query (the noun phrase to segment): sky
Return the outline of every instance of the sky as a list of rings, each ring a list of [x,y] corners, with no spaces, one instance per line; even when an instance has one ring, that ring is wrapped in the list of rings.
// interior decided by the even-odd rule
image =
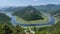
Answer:
[[[33,6],[36,5],[41,5],[52,4],[60,4],[60,0],[0,0],[0,7],[9,6],[22,6],[33,5]]]

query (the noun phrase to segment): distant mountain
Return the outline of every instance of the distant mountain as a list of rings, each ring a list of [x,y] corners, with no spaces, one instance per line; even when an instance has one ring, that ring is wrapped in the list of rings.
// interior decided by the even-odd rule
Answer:
[[[35,6],[35,8],[37,8],[39,10],[50,13],[53,11],[53,12],[59,10],[60,10],[60,5],[52,4],[47,4],[49,5],[45,5]]]
[[[60,10],[55,11],[54,13],[50,14],[60,18]]]
[[[33,7],[40,11],[50,13],[50,14],[56,12],[54,11],[60,10],[60,5],[53,4],[50,4],[46,5],[34,6]],[[11,12],[14,12],[18,10],[20,10],[25,7],[27,6],[21,6],[19,7],[11,7],[5,8],[4,7],[5,11]]]
[[[37,10],[45,12],[50,13],[53,11],[53,12],[59,10],[60,10],[60,5],[52,4],[47,4],[49,5],[44,5],[36,6],[32,6],[35,7]],[[15,10],[18,10],[19,8],[19,10],[24,7],[26,6],[21,6],[21,7],[9,8],[6,10],[13,10],[11,11]]]
[[[32,20],[36,20],[43,19],[42,14],[42,13],[33,7],[31,6],[27,6],[29,7],[26,7],[20,10],[15,12],[15,14],[22,18],[22,19],[30,21]]]
[[[3,8],[6,10],[2,10],[0,11],[10,12],[14,12],[23,8],[24,7],[9,7],[7,8]]]

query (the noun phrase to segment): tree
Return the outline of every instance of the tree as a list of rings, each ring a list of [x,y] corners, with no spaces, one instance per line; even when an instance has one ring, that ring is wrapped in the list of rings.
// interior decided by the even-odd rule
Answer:
[[[22,27],[21,28],[18,24],[15,28],[13,33],[16,34],[20,34],[24,33]]]
[[[35,27],[33,29],[35,32],[37,28]]]
[[[12,30],[9,26],[5,24],[2,28],[2,34],[12,34]]]

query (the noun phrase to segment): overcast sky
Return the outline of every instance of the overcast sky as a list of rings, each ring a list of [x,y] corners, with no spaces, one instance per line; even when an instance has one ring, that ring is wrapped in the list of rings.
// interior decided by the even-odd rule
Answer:
[[[0,7],[5,6],[21,6],[32,5],[41,5],[52,4],[60,4],[60,0],[0,0]]]

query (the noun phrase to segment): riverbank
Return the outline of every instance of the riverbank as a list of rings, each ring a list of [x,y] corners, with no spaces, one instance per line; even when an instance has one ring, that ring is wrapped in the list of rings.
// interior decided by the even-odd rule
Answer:
[[[12,15],[12,13],[6,13],[7,15],[10,16],[10,17],[12,19],[11,22],[12,22],[12,24],[14,24],[14,25],[20,25],[20,26],[24,26],[25,27],[25,26],[46,26],[46,25],[52,25],[52,24],[55,24],[55,18],[51,16],[48,16],[47,18],[49,19],[47,19],[47,22],[44,22],[44,23],[43,22],[41,23],[39,22],[39,23],[37,23],[35,22],[35,23],[32,23],[32,24],[30,23],[30,24],[28,22],[27,23],[22,23],[21,21],[19,22],[16,20],[16,16]],[[46,17],[43,17],[46,18]],[[27,24],[28,23],[28,24]],[[35,23],[36,23],[36,24]]]
[[[21,23],[24,24],[34,24],[41,23],[39,24],[44,23],[50,21],[46,18],[43,20],[41,20],[29,21],[22,20],[22,19],[16,16],[16,21]]]
[[[50,21],[48,20],[50,19],[49,16],[45,15],[41,16],[45,19],[41,20],[37,20],[31,21],[26,21],[17,16],[16,17],[16,21],[21,23],[24,24],[42,24]]]

